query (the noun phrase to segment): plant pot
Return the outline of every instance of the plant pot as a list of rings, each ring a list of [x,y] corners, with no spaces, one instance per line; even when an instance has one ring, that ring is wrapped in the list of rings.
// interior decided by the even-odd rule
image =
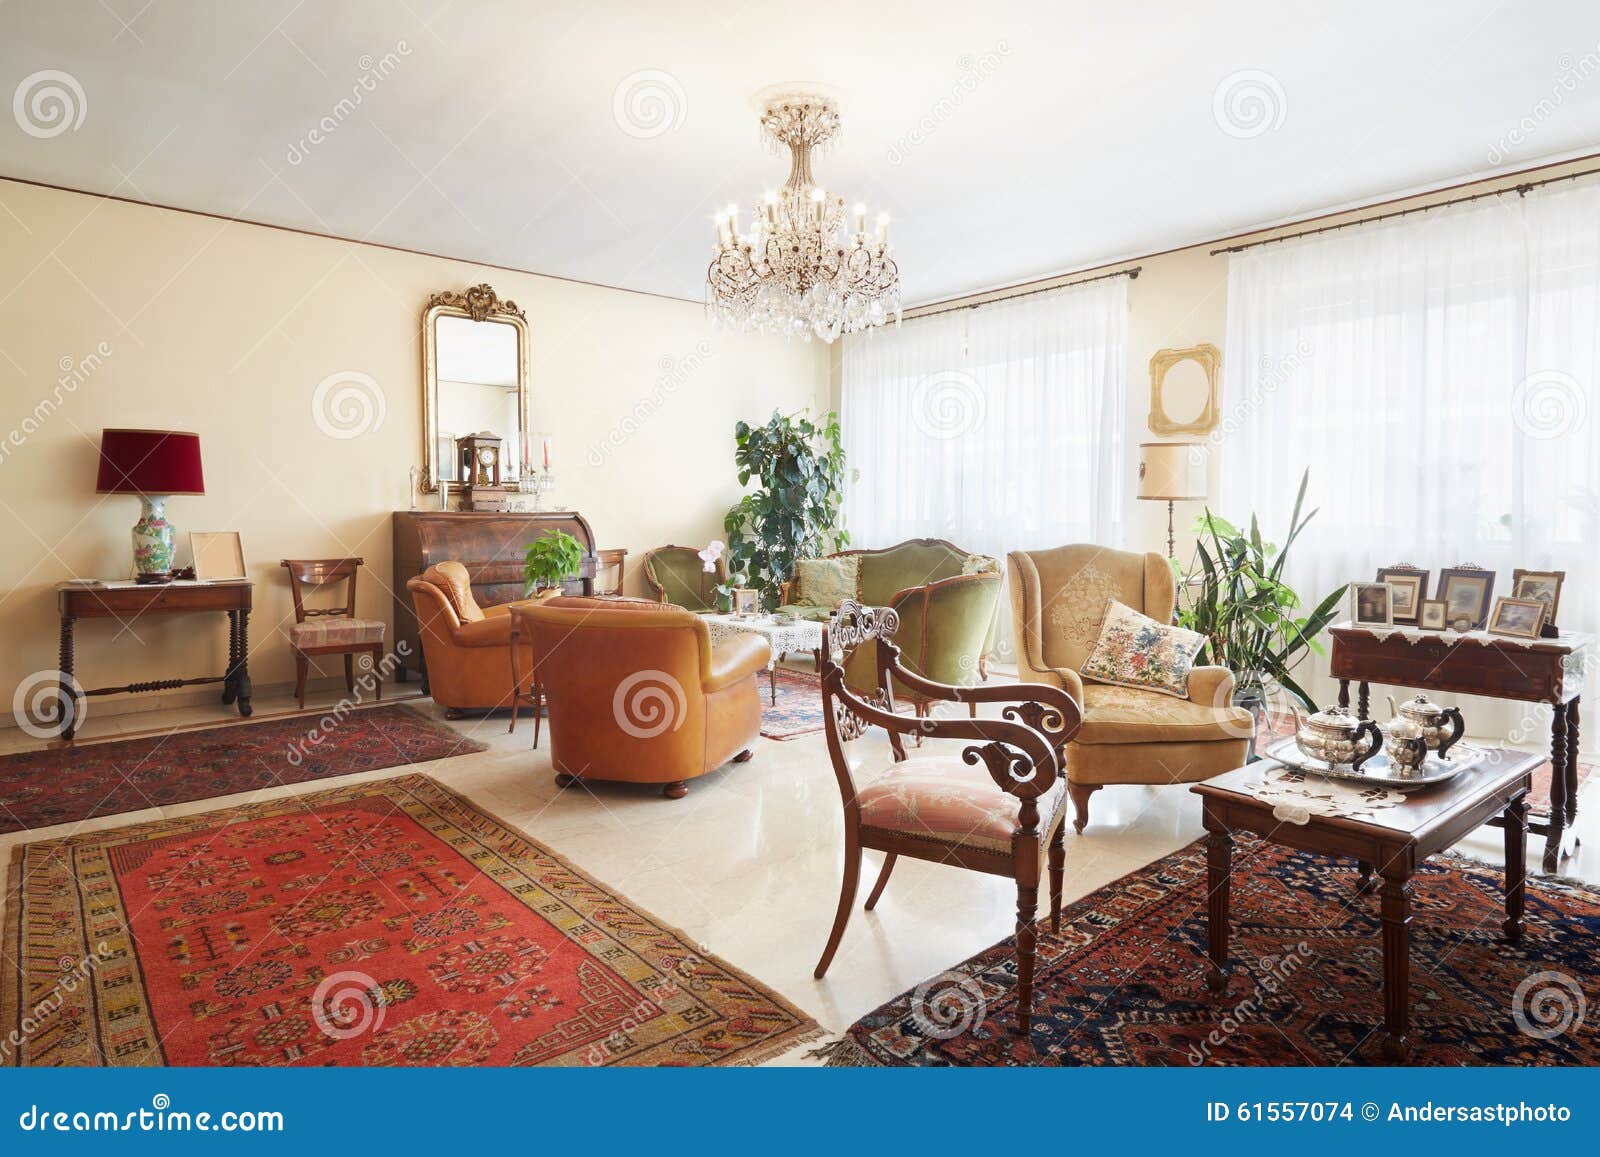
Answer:
[[[1235,691],[1232,700],[1233,706],[1243,708],[1249,712],[1254,722],[1254,727],[1248,742],[1246,762],[1251,764],[1264,757],[1258,752],[1258,745],[1264,748],[1270,736],[1270,721],[1268,717],[1266,698],[1257,686],[1248,689]]]

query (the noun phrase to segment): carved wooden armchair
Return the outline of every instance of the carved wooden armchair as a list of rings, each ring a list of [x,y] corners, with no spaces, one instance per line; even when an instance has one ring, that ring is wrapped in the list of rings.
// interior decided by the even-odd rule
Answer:
[[[826,738],[846,814],[843,882],[834,924],[814,976],[823,977],[843,937],[857,893],[863,849],[881,850],[886,858],[864,908],[873,909],[900,854],[1013,878],[1017,887],[1018,1026],[1024,1036],[1030,1030],[1038,893],[1042,862],[1048,850],[1051,927],[1058,931],[1064,870],[1063,822],[1066,796],[1061,751],[1082,723],[1079,705],[1065,690],[1045,685],[948,686],[925,679],[901,666],[899,648],[889,640],[899,625],[893,609],[870,609],[846,600],[824,629],[822,688]],[[961,704],[1004,703],[1003,719],[944,717],[913,718],[895,713],[895,687],[907,688],[926,699]],[[843,747],[876,725],[888,732],[893,761],[869,782],[857,784]],[[833,648],[871,649],[879,668],[878,691],[869,702],[846,684],[842,657]],[[973,741],[959,753],[906,755],[903,735]]]

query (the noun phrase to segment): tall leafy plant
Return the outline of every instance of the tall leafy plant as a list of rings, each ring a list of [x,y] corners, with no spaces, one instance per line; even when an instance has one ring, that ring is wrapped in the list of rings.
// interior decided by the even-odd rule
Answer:
[[[1179,612],[1179,624],[1205,636],[1208,661],[1234,670],[1238,680],[1236,696],[1241,701],[1265,699],[1268,685],[1274,682],[1309,710],[1315,705],[1291,674],[1308,650],[1323,653],[1318,637],[1336,616],[1347,586],[1341,586],[1325,597],[1308,615],[1297,614],[1302,605],[1299,594],[1282,579],[1290,548],[1317,512],[1301,515],[1310,471],[1301,480],[1287,534],[1281,547],[1263,540],[1254,514],[1247,533],[1208,509],[1196,522],[1196,557],[1190,573],[1187,604]]]
[[[775,411],[766,425],[753,427],[742,421],[735,426],[735,461],[741,486],[756,478],[759,487],[743,496],[727,513],[724,521],[730,584],[758,589],[763,607],[770,610],[780,604],[781,584],[791,581],[797,560],[820,556],[847,546],[850,538],[839,522],[846,468],[838,414],[831,411],[814,422],[802,412],[786,416]],[[730,587],[722,586],[718,591],[726,596]]]

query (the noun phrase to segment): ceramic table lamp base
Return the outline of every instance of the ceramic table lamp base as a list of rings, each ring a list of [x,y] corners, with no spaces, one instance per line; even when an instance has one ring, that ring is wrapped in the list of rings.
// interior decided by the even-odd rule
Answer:
[[[175,531],[165,515],[166,496],[141,495],[142,516],[132,529],[136,580],[142,583],[166,582],[170,580],[175,548]]]

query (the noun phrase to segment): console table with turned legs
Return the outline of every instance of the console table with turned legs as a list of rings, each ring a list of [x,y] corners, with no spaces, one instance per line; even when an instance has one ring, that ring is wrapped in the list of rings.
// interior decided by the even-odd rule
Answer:
[[[189,584],[91,586],[73,583],[57,584],[60,625],[60,670],[61,682],[59,732],[63,740],[72,740],[81,714],[79,697],[154,691],[222,682],[221,702],[236,705],[241,717],[251,716],[252,685],[248,673],[248,618],[252,606],[253,584],[244,580]],[[229,652],[226,672],[220,676],[160,679],[81,691],[76,684],[75,626],[78,620],[113,619],[120,625],[114,639],[133,638],[137,623],[146,617],[204,612],[225,612],[229,621]]]
[[[1528,830],[1547,837],[1542,862],[1544,872],[1555,872],[1576,845],[1579,733],[1579,704],[1586,660],[1591,656],[1594,636],[1575,632],[1538,640],[1511,640],[1478,632],[1460,634],[1397,629],[1383,631],[1343,624],[1332,627],[1331,674],[1340,681],[1339,704],[1350,706],[1350,681],[1358,682],[1357,715],[1368,718],[1371,683],[1445,693],[1454,693],[1549,705],[1552,709],[1550,817],[1531,821]]]

